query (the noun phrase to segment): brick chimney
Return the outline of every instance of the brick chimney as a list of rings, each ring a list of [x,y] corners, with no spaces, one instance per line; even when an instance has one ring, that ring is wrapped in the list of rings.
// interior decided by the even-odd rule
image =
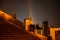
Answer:
[[[14,18],[16,19],[16,13],[14,11],[12,15],[13,17]]]
[[[34,33],[37,34],[37,29],[35,24],[34,27]]]
[[[27,19],[24,19],[24,22],[25,30],[29,31],[29,25],[32,24],[32,20],[29,19],[29,18],[25,18]]]

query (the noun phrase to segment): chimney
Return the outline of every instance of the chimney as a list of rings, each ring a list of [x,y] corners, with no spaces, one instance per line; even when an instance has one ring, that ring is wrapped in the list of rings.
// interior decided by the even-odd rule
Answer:
[[[56,40],[55,37],[55,28],[54,27],[50,27],[50,35],[52,38],[52,40]]]
[[[48,21],[43,21],[43,27],[42,25],[43,29],[43,34],[46,36],[50,35],[50,30],[48,26]]]
[[[36,34],[37,34],[37,30],[36,25],[35,23],[34,32]]]
[[[32,24],[32,20],[29,19],[29,18],[25,18],[27,19],[24,19],[24,22],[25,30],[29,31],[29,25]]]
[[[12,16],[14,16],[12,17],[16,19],[16,13],[14,11]]]

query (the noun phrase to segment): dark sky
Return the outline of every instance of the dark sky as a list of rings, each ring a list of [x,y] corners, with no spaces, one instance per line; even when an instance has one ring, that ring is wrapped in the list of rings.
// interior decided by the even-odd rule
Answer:
[[[16,12],[17,18],[22,21],[26,18],[29,17],[30,10],[28,9],[31,8],[31,14],[33,18],[34,23],[39,23],[41,25],[44,20],[48,20],[50,27],[52,25],[59,26],[60,24],[60,7],[59,3],[60,3],[58,0],[28,0],[30,1],[24,0],[0,0],[0,10],[2,10],[10,14],[11,16],[13,12]]]

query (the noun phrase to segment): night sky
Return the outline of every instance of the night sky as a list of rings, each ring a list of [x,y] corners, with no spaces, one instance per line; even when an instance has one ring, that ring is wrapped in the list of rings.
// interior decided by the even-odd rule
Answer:
[[[44,20],[48,20],[49,24],[49,26],[55,25],[56,26],[60,26],[60,8],[59,4],[60,2],[57,0],[0,0],[0,10],[6,11],[5,12],[10,14],[11,16],[13,12],[16,12],[17,18],[18,19],[22,21],[24,21],[24,19],[29,17],[30,11],[34,22],[35,23],[39,23],[41,25]],[[31,12],[30,10],[31,8]]]

